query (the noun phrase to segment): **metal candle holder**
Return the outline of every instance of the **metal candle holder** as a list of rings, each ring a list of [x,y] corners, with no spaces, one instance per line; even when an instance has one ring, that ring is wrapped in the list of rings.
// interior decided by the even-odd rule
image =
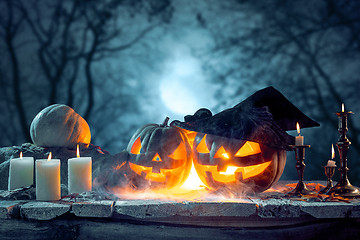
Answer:
[[[318,192],[321,194],[326,194],[329,190],[329,189],[333,187],[333,183],[332,179],[331,179],[335,172],[335,170],[336,166],[324,166],[325,171],[325,175],[326,175],[328,179],[327,180],[327,186],[320,191]]]
[[[329,190],[327,194],[331,194],[333,193],[342,197],[360,197],[360,193],[359,189],[351,184],[348,178],[347,172],[350,170],[347,166],[347,154],[351,143],[347,137],[346,134],[348,130],[347,125],[347,116],[353,112],[349,111],[347,112],[343,111],[336,113],[339,118],[339,126],[338,130],[340,137],[336,144],[339,152],[340,160],[340,166],[339,170],[340,174],[340,179],[338,183],[333,187]]]
[[[290,147],[294,150],[296,159],[296,167],[299,179],[299,181],[294,189],[288,193],[286,194],[289,196],[299,196],[311,194],[315,194],[317,193],[308,189],[303,181],[304,175],[304,170],[306,166],[304,162],[305,158],[305,150],[306,148],[310,148],[310,145],[290,145]]]

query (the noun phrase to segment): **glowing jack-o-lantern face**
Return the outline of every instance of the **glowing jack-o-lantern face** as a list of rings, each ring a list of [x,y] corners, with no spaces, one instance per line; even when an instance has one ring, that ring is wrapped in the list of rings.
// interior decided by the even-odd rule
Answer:
[[[188,176],[190,171],[192,158],[191,155],[191,148],[184,133],[175,127],[170,127],[165,125],[150,124],[146,125],[139,129],[137,131],[132,137],[128,145],[127,150],[130,154],[129,163],[129,167],[132,173],[132,182],[136,187],[167,188],[173,187],[185,181]]]
[[[283,171],[286,161],[286,152],[283,150],[276,150],[265,146],[255,142],[233,139],[211,135],[209,134],[197,133],[193,143],[194,161],[195,168],[201,180],[210,188],[217,189],[222,187],[242,190],[246,188],[246,191],[252,191],[257,192],[265,190],[279,179]]]

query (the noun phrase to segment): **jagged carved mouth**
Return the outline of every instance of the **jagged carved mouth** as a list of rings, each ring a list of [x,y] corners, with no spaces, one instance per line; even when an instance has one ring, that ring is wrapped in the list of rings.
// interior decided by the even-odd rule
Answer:
[[[243,167],[231,166],[227,166],[226,170],[224,171],[218,171],[218,169],[216,165],[213,166],[209,165],[197,165],[197,170],[203,172],[208,176],[210,175],[213,179],[214,180],[219,182],[226,183],[234,182],[234,181],[247,179],[258,175],[264,171],[271,163],[271,161],[255,165]]]
[[[255,165],[243,167],[231,166],[227,166],[226,171],[218,171],[217,166],[203,165],[198,165],[199,170],[206,173],[212,177],[216,181],[226,183],[234,182],[234,181],[247,179],[255,176],[263,172],[271,163],[271,161]],[[145,179],[157,182],[165,182],[168,176],[169,176],[175,172],[181,170],[181,167],[170,169],[160,169],[160,172],[158,173],[153,172],[153,167],[147,167],[139,165],[133,163],[129,163],[130,167],[133,171],[139,175],[145,174]]]
[[[179,171],[180,170],[181,171],[183,167],[181,166],[176,168],[170,169],[162,169],[158,170],[160,171],[159,173],[153,172],[153,167],[147,167],[135,164],[130,162],[129,165],[132,170],[139,175],[145,174],[145,179],[157,182],[165,182],[168,176],[173,175]]]

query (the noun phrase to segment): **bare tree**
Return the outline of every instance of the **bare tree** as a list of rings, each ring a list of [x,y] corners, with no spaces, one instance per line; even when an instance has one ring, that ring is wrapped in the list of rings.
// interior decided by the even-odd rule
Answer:
[[[111,112],[111,105],[108,100],[97,96],[106,96],[107,92],[98,93],[96,87],[103,77],[98,70],[107,65],[109,59],[119,58],[121,52],[132,48],[140,43],[148,34],[171,18],[172,9],[170,1],[118,1],[110,0],[98,2],[94,0],[86,1],[82,0],[68,1],[59,0],[50,2],[31,0],[27,1],[19,0],[12,1],[4,0],[0,5],[7,13],[0,16],[0,46],[6,53],[2,61],[10,60],[11,72],[7,69],[3,69],[2,81],[12,83],[5,89],[11,88],[15,99],[3,99],[4,105],[16,110],[15,119],[19,119],[20,132],[17,125],[12,130],[12,135],[24,135],[26,141],[30,141],[29,130],[29,124],[35,113],[45,106],[56,103],[65,103],[77,109],[83,117],[91,123],[91,119],[97,114],[101,114],[105,111]],[[24,88],[33,95],[24,97],[20,91]],[[122,99],[123,92],[115,89],[116,98]],[[120,61],[118,71],[126,68]],[[2,126],[6,125],[11,116],[7,119],[3,119]],[[107,108],[97,107],[103,105],[107,100]],[[118,88],[123,87],[124,83],[119,81]],[[94,109],[103,109],[98,111],[94,113]],[[34,95],[38,97],[35,101]],[[114,89],[101,90],[109,91]],[[21,142],[18,137],[17,142]]]
[[[323,141],[319,149],[312,149],[311,152],[320,152],[317,156],[326,159],[331,142],[336,142],[337,130],[337,118],[334,112],[339,111],[342,103],[349,109],[359,113],[360,109],[355,93],[360,87],[359,39],[360,33],[360,18],[358,12],[360,8],[360,2],[351,0],[347,1],[324,0],[320,1],[290,1],[275,0],[273,1],[227,1],[222,3],[217,13],[223,14],[224,20],[215,21],[209,17],[209,12],[204,11],[199,13],[198,20],[201,25],[212,33],[215,44],[213,51],[208,56],[206,66],[216,81],[222,82],[222,86],[217,93],[220,99],[235,99],[239,96],[245,96],[244,92],[251,91],[262,86],[273,85],[286,94],[292,101],[309,115],[322,124],[322,133],[314,130],[313,140],[318,139],[319,133],[324,135],[329,142]],[[351,115],[349,119],[349,137],[352,143],[352,148],[360,155],[360,126]],[[226,87],[231,88],[233,92],[225,91]],[[233,17],[227,19],[228,14]]]
[[[12,88],[16,107],[19,118],[21,129],[24,133],[25,138],[28,142],[30,140],[30,136],[29,132],[27,128],[27,122],[26,118],[25,111],[21,97],[20,85],[21,83],[21,78],[19,70],[20,67],[15,45],[14,40],[23,22],[23,18],[17,16],[17,12],[12,1],[7,0],[4,4],[7,9],[9,10],[6,16],[3,15],[1,19],[0,24],[3,30],[1,35],[4,39],[5,44],[8,50],[9,57],[12,64],[13,88]]]

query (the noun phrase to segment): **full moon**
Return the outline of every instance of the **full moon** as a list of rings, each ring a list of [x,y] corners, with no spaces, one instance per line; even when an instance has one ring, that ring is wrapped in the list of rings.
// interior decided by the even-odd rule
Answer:
[[[186,85],[185,81],[181,81],[181,79],[177,78],[171,81],[164,81],[161,85],[160,90],[161,88],[161,97],[163,101],[167,108],[174,112],[174,113],[183,115],[192,114],[201,107],[200,106],[193,92]]]
[[[163,77],[160,86],[160,91],[162,100],[167,108],[176,114],[183,115],[193,114],[197,109],[204,107],[208,107],[207,105],[211,104],[211,100],[212,94],[211,87],[206,84],[200,64],[197,59],[189,54],[183,52],[175,55],[175,58],[172,58],[165,69]]]

